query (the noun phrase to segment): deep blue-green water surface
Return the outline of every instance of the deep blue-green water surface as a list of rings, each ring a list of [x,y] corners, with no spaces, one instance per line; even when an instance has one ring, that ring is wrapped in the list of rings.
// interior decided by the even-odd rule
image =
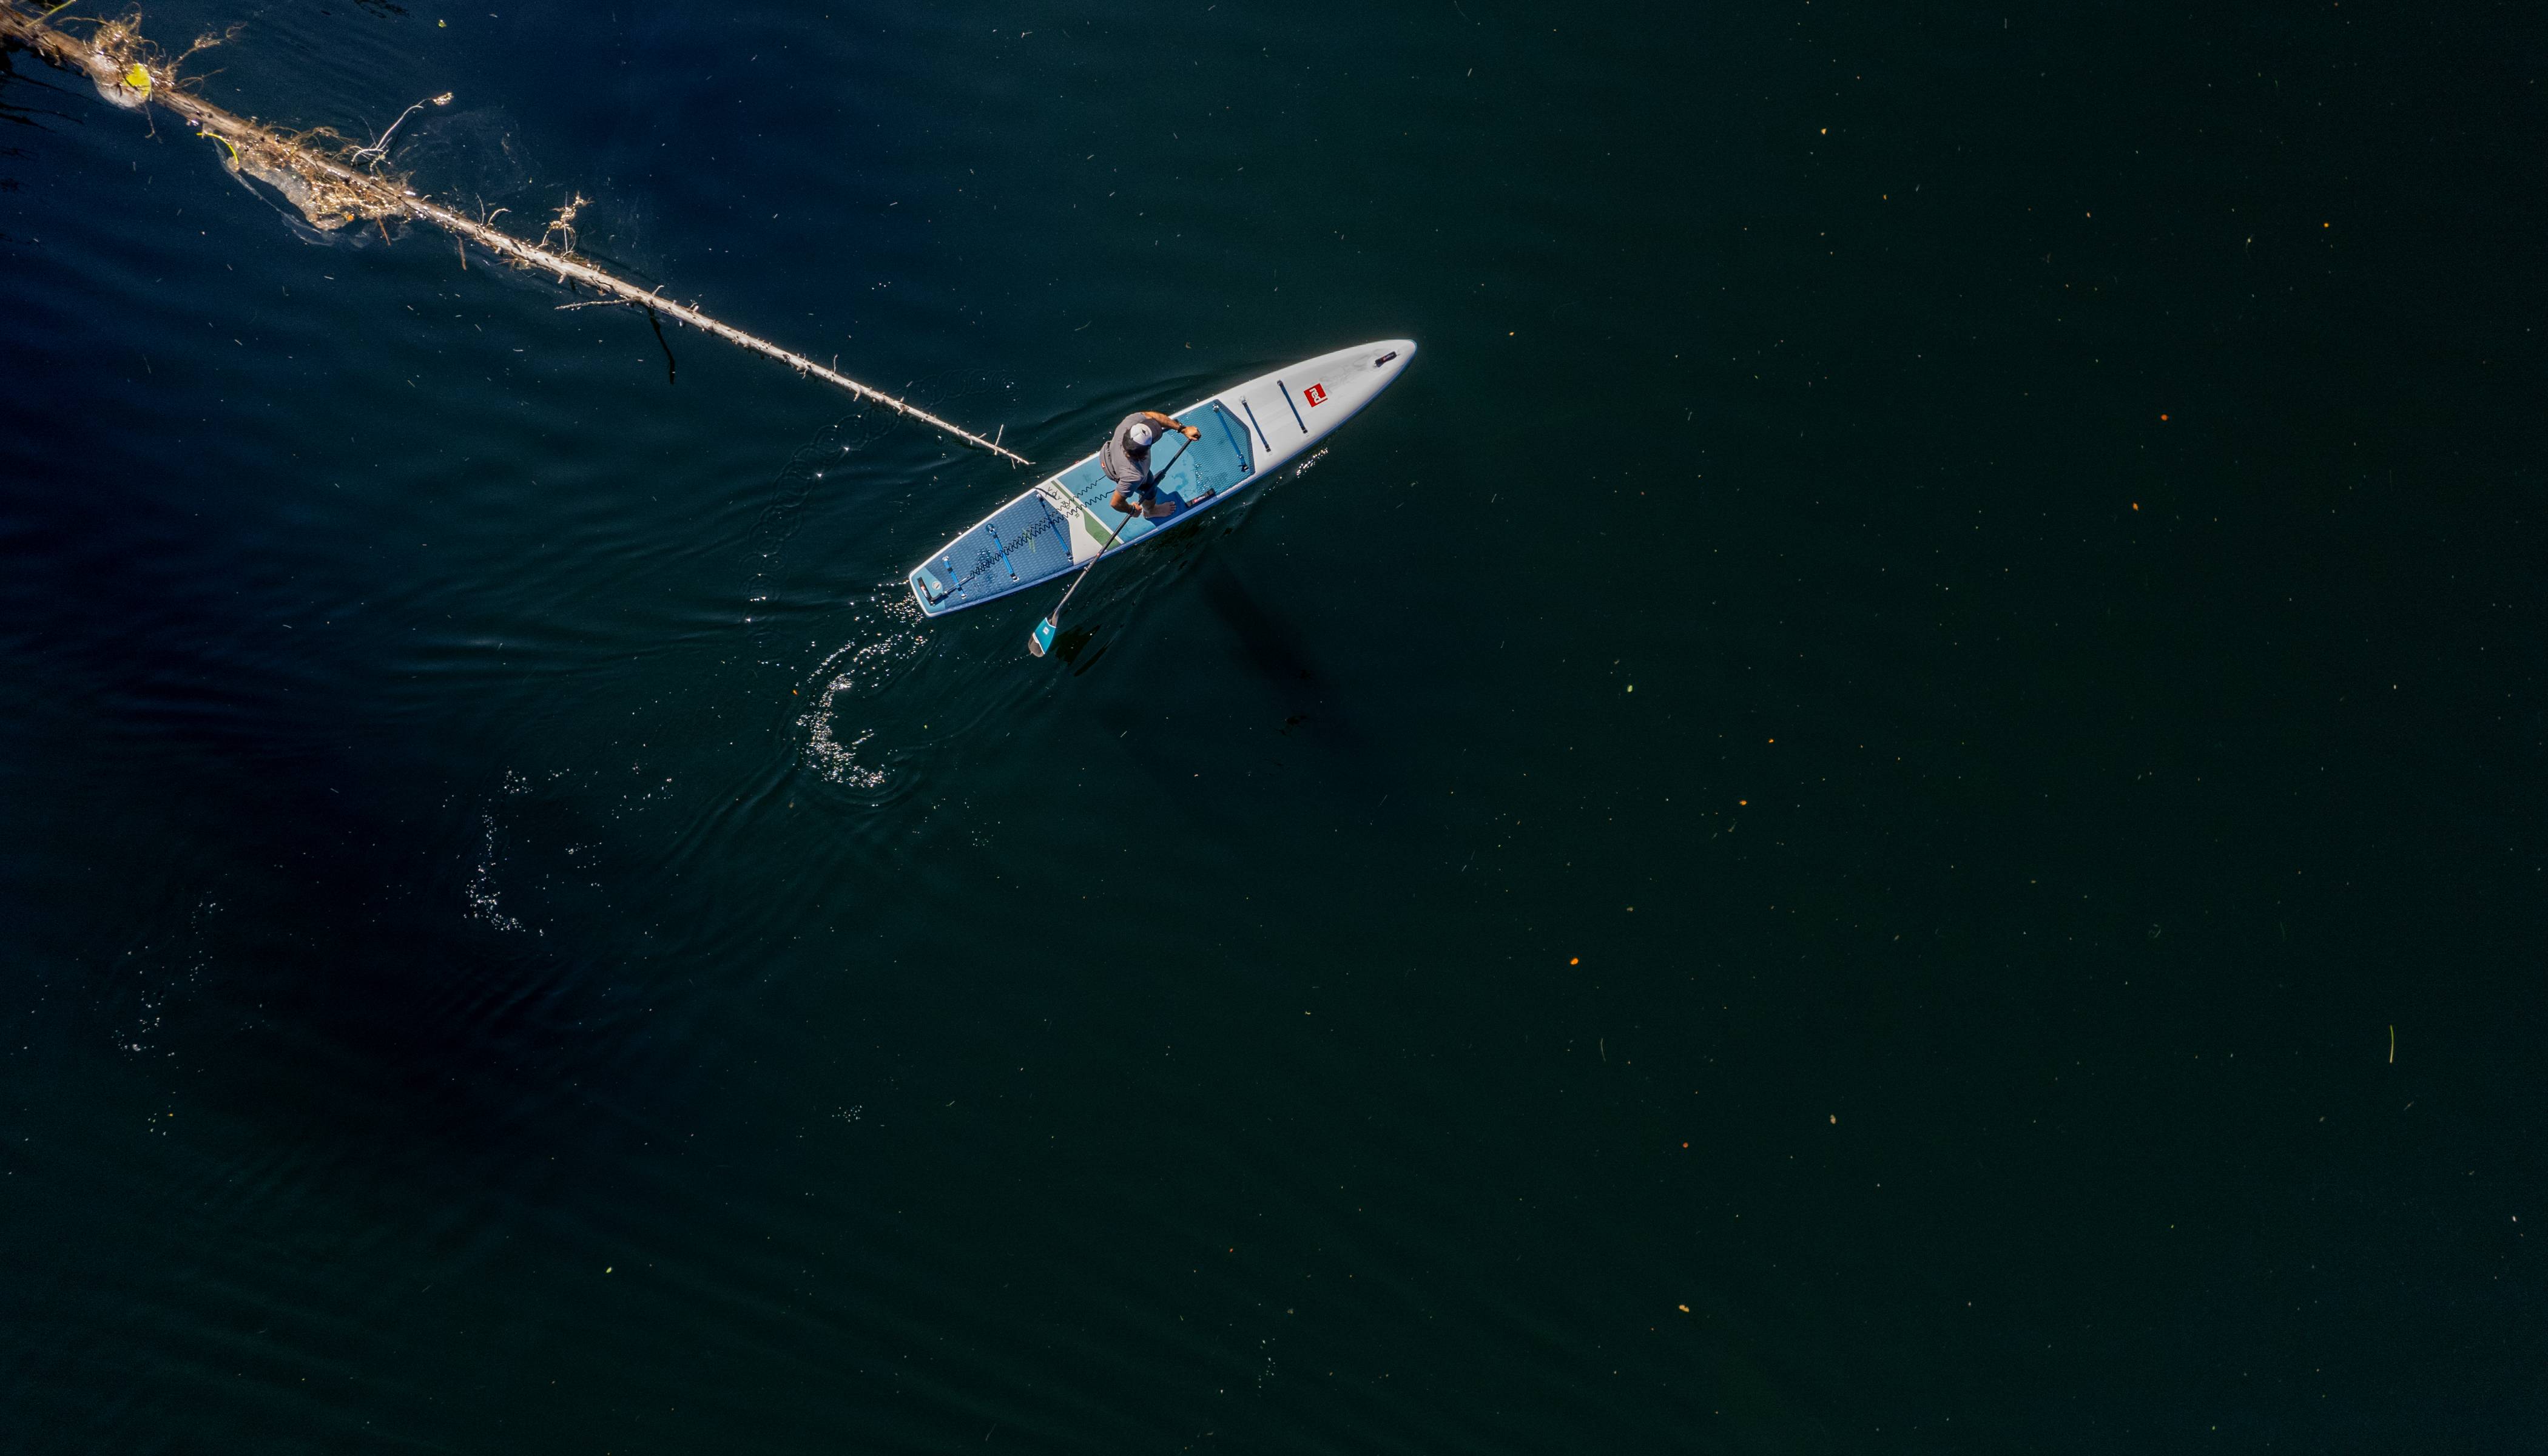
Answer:
[[[19,1452],[2487,1452],[2537,1449],[2548,1426],[2548,861],[2542,347],[2547,25],[2510,4],[1987,8],[1830,1],[1585,9],[1471,0],[1346,5],[426,5],[423,0],[169,0],[142,20],[163,45],[237,26],[190,64],[211,100],[277,125],[374,136],[422,96],[389,151],[415,188],[530,237],[577,196],[576,245],[619,272],[1061,466],[1117,420],[1361,339],[1416,338],[1421,357],[1308,469],[1100,571],[1074,602],[1066,661],[1024,652],[1048,592],[923,623],[902,574],[1033,477],[744,352],[398,226],[314,233],[167,116],[125,113],[22,52],[0,91],[0,1447]]]

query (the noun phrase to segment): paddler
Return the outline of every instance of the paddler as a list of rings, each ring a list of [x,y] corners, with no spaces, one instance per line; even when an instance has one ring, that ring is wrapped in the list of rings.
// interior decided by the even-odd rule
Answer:
[[[1137,510],[1146,518],[1159,518],[1173,513],[1174,508],[1156,501],[1158,477],[1151,473],[1150,448],[1166,432],[1182,433],[1190,442],[1198,438],[1200,431],[1158,411],[1142,410],[1125,416],[1100,452],[1100,466],[1105,475],[1118,485],[1109,502],[1114,510],[1128,514]]]

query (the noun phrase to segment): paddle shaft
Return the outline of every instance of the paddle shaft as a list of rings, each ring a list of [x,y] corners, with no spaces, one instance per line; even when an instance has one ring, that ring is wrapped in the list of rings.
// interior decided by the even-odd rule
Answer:
[[[1122,522],[1118,522],[1112,539],[1083,567],[1046,621],[1056,626],[1061,611],[1089,571],[1123,539],[1123,530],[1134,518],[1134,513],[1127,513]],[[1188,439],[1180,443],[1179,449],[1152,479],[1160,482],[1193,441]]]

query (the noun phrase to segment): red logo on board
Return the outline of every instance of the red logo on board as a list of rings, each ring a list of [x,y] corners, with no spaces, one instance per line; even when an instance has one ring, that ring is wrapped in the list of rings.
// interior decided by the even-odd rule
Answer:
[[[1315,407],[1322,403],[1326,397],[1326,392],[1322,384],[1314,384],[1305,391],[1304,398],[1309,405]]]

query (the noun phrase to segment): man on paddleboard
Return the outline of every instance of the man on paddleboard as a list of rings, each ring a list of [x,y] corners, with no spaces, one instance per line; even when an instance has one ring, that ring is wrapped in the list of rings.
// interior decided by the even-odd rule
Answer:
[[[1190,441],[1199,438],[1200,431],[1158,411],[1143,410],[1125,416],[1100,452],[1100,466],[1105,475],[1118,486],[1109,502],[1114,510],[1129,514],[1138,509],[1144,517],[1155,518],[1172,513],[1172,508],[1155,501],[1158,479],[1150,471],[1149,448],[1166,432],[1180,432]]]

